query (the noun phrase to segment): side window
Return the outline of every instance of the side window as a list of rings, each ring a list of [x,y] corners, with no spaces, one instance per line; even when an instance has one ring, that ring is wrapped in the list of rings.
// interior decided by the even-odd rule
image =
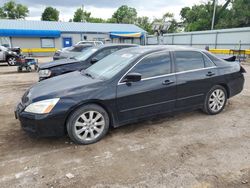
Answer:
[[[166,74],[171,73],[171,63],[170,56],[168,52],[163,52],[165,53],[155,54],[148,57],[147,57],[137,64],[130,72],[134,72],[142,74],[142,79],[151,77],[158,76]]]
[[[103,50],[102,51],[96,54],[95,58],[98,60],[100,60],[109,55],[112,53],[113,53],[119,49],[117,48],[111,48]]]
[[[207,57],[208,56],[203,55],[203,58],[205,63],[205,67],[212,67],[216,65]]]
[[[201,52],[189,51],[177,51],[175,52],[175,56],[176,62],[175,60],[176,66],[176,72],[186,71],[191,70],[203,68],[205,67],[204,65],[203,54],[199,53]]]

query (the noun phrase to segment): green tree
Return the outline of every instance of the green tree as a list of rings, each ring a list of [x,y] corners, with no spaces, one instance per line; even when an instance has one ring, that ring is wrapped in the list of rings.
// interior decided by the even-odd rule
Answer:
[[[108,18],[106,22],[109,23],[117,23],[117,20],[116,19],[112,17],[113,18]]]
[[[87,22],[89,20],[91,13],[83,10],[82,8],[78,8],[75,12],[74,14],[73,21],[76,22]]]
[[[143,16],[144,17],[139,17],[138,16],[136,25],[148,32],[148,34],[153,34],[152,25],[152,24],[149,19],[149,17]]]
[[[2,7],[0,7],[0,18],[6,18],[6,14],[4,12]]]
[[[230,18],[233,18],[230,20],[232,24],[232,27],[249,27],[250,25],[250,1],[248,0],[235,0],[232,2],[232,6]]]
[[[56,9],[52,7],[46,7],[43,13],[42,12],[41,20],[46,21],[58,21],[59,19],[59,11]]]
[[[93,23],[106,23],[106,20],[105,20],[101,18],[89,17],[88,22]]]
[[[137,12],[135,8],[129,7],[126,5],[122,5],[122,6],[118,8],[116,12],[112,15],[112,20],[109,20],[114,22],[117,23],[123,23],[132,24],[136,23],[137,17]]]
[[[195,5],[190,8],[191,7],[183,7],[180,13],[185,29],[185,31],[209,30],[211,27],[214,6],[215,0],[210,0],[206,3],[204,3],[199,5]],[[233,1],[231,0],[226,0],[223,5],[217,5],[216,10],[214,26],[216,26],[214,28],[218,29],[222,28],[226,28],[230,27],[230,13],[229,4]]]
[[[6,3],[5,3],[1,9],[0,7],[0,16],[1,18],[16,19],[25,19],[25,17],[27,17],[29,12],[28,8],[24,5],[20,4],[16,4],[15,1],[10,1]]]

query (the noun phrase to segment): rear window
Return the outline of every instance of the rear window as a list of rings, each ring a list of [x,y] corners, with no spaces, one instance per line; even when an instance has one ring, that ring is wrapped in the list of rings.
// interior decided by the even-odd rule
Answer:
[[[191,70],[200,69],[205,67],[203,56],[204,55],[199,52],[193,51],[176,51],[175,54],[176,72],[188,71]]]
[[[206,68],[207,67],[212,67],[216,65],[207,57],[208,56],[203,55],[204,60]]]

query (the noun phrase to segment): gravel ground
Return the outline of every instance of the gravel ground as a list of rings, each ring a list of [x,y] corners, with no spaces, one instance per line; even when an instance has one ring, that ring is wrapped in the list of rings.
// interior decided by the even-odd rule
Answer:
[[[229,100],[225,109],[221,114],[214,116],[208,116],[199,111],[179,114],[173,117],[152,120],[126,126],[111,130],[105,138],[96,144],[85,146],[76,145],[70,142],[69,138],[33,139],[27,136],[21,129],[19,123],[14,117],[13,111],[24,91],[38,80],[37,73],[17,73],[16,68],[3,65],[0,68],[0,158],[0,187],[101,187],[190,187],[194,188],[227,187],[250,187],[250,84],[250,74],[245,74],[246,82],[244,91],[239,95]],[[250,72],[250,65],[245,65],[246,70]],[[47,58],[40,61],[47,61]]]

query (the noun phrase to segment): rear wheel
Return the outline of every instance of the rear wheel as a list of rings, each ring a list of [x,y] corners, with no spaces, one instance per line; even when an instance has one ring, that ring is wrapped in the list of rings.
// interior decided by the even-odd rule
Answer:
[[[214,115],[220,113],[224,108],[226,104],[227,100],[227,93],[224,87],[220,86],[221,85],[216,85],[208,92],[206,97],[204,106],[204,110],[207,114]]]
[[[83,106],[72,113],[69,118],[67,124],[67,131],[69,136],[75,143],[80,144],[90,144],[94,143],[98,141],[105,136],[109,128],[109,117],[107,113],[103,108],[99,106],[94,104],[89,104],[91,105],[87,105]]]
[[[16,57],[8,57],[7,60],[8,65],[11,66],[15,66],[16,65],[16,61],[17,61]]]
[[[22,67],[18,66],[17,68],[17,72],[22,72]]]
[[[27,69],[26,70],[27,72],[31,72],[32,70],[33,69],[29,66],[25,68]]]

